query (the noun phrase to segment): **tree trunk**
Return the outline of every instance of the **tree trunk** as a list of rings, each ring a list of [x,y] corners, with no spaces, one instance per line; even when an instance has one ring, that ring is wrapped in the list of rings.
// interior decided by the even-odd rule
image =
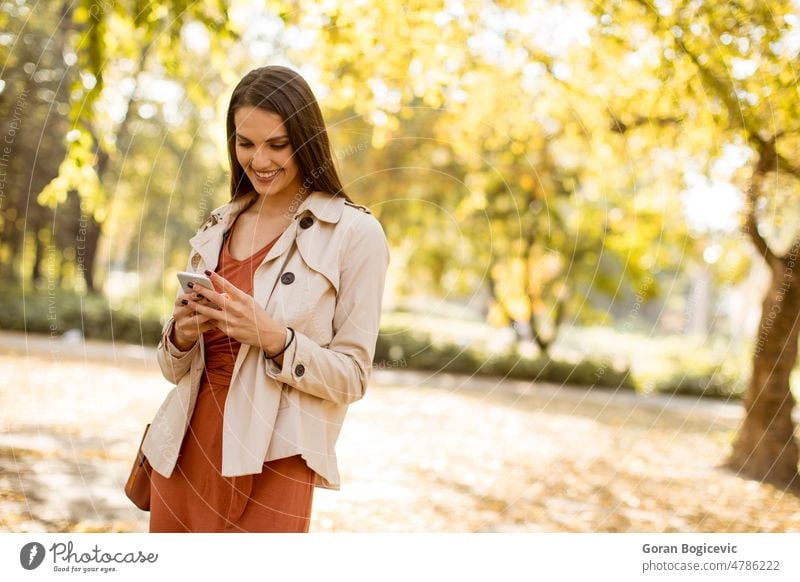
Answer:
[[[764,299],[753,358],[753,369],[745,400],[746,413],[726,465],[738,474],[800,491],[800,479],[798,475],[798,446],[794,435],[795,429],[792,417],[794,399],[790,390],[790,376],[797,359],[800,320],[800,237],[796,238],[788,253],[783,256],[776,255],[759,232],[755,212],[766,173],[775,166],[776,155],[773,143],[764,142],[753,176],[749,197],[749,208],[745,229],[770,269],[771,277],[770,287]]]
[[[6,260],[0,261],[0,277],[7,282],[12,281],[16,282],[19,278],[15,270],[14,266],[18,261],[17,255],[22,243],[20,241],[20,232],[16,227],[13,221],[6,221],[0,231],[0,248],[4,247],[8,254]]]
[[[46,248],[43,242],[38,237],[38,229],[33,231],[34,233],[34,243],[33,247],[34,257],[31,275],[31,279],[35,287],[39,287],[46,284],[41,270],[42,262],[44,257],[43,256]]]
[[[101,225],[95,220],[93,216],[89,215],[86,220],[86,226],[84,236],[85,240],[79,242],[78,247],[78,267],[79,271],[84,277],[88,292],[93,293],[99,292],[95,278],[96,259],[101,231]],[[83,246],[81,249],[81,242]]]
[[[524,339],[521,334],[514,318],[507,308],[502,298],[498,295],[495,282],[492,273],[494,266],[494,262],[490,267],[487,279],[488,285],[488,290],[491,298],[500,310],[505,318],[509,321],[510,326],[514,332],[516,342],[520,342]]]
[[[780,262],[775,264],[770,288],[765,299],[753,359],[753,371],[745,401],[746,415],[738,434],[728,466],[739,473],[760,480],[785,486],[798,485],[798,447],[794,437],[795,428],[792,418],[794,399],[790,390],[790,374],[796,362],[798,347],[798,332],[800,328],[800,287],[789,266]]]
[[[542,334],[540,325],[535,314],[532,312],[530,316],[529,323],[534,340],[543,354],[549,356],[549,350],[551,346],[557,338],[560,326],[563,320],[565,309],[565,300],[562,294],[558,294],[554,308],[555,312],[552,325],[553,330],[549,338],[545,338]]]

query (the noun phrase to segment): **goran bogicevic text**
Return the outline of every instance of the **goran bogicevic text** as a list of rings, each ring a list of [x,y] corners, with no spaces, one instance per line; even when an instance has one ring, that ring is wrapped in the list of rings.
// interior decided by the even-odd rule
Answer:
[[[685,543],[678,545],[654,545],[645,543],[642,547],[643,552],[649,554],[693,554],[699,557],[708,554],[734,554],[738,553],[738,549],[736,545],[729,543],[722,545],[700,544],[695,545]]]

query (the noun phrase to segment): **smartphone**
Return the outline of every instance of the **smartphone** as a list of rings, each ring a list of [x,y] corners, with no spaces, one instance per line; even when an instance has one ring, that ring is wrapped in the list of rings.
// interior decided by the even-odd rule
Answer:
[[[188,272],[178,272],[177,276],[182,288],[185,293],[192,293],[194,290],[188,286],[189,282],[214,290],[214,288],[209,278],[203,274]]]

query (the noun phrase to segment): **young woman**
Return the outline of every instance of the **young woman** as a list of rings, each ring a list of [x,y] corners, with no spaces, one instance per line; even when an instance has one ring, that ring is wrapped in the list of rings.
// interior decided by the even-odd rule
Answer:
[[[214,211],[190,242],[192,248],[187,270],[208,275],[214,291],[195,285],[191,293],[179,292],[172,316],[165,325],[156,354],[165,379],[175,384],[156,414],[142,448],[152,467],[150,532],[308,532],[314,487],[340,489],[335,446],[348,405],[363,397],[370,375],[377,337],[389,251],[382,227],[367,208],[354,204],[345,193],[335,167],[321,111],[306,81],[296,72],[281,66],[267,66],[250,71],[234,89],[227,114],[227,133],[231,171],[231,201]]]

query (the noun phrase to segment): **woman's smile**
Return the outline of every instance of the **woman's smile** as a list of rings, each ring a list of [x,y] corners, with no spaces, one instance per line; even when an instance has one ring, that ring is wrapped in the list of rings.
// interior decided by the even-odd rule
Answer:
[[[282,170],[279,168],[274,170],[265,172],[261,172],[254,170],[253,171],[256,177],[262,182],[270,182]]]

